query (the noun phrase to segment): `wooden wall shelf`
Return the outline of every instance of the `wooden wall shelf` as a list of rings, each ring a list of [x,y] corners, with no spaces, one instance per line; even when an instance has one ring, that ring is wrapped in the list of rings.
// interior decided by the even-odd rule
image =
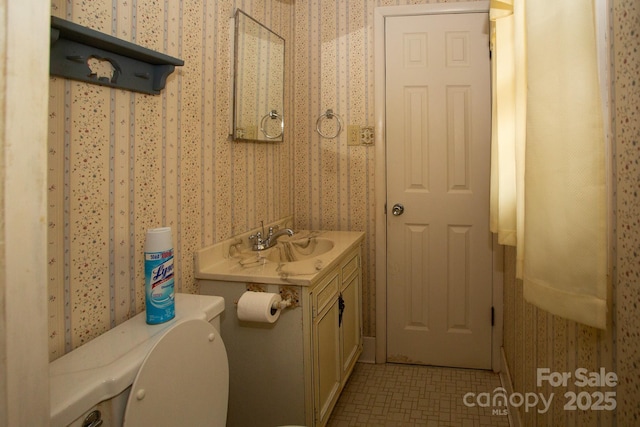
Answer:
[[[185,61],[140,46],[74,23],[57,17],[51,16],[51,25],[50,74],[79,81],[155,95],[159,94],[165,86],[167,78],[174,70],[176,66],[183,66]]]

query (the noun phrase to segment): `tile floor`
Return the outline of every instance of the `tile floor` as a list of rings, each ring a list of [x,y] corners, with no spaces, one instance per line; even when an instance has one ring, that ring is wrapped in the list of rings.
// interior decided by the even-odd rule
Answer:
[[[480,393],[485,392],[492,393],[494,389],[501,386],[499,375],[489,371],[423,366],[391,364],[375,364],[357,363],[354,371],[340,397],[329,420],[328,427],[345,427],[349,426],[382,427],[460,427],[509,426],[508,416],[504,415],[492,415],[492,407],[468,407],[463,400],[463,396],[469,392]]]

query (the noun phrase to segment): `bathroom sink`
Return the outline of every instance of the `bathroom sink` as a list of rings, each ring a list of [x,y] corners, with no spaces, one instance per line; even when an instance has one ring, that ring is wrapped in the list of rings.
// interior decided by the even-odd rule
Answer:
[[[196,253],[195,262],[196,279],[207,280],[268,284],[310,286],[322,276],[322,272],[336,265],[340,257],[360,244],[364,238],[364,232],[346,231],[303,230],[296,230],[293,236],[280,235],[275,245],[267,249],[256,251],[252,250],[252,242],[248,237],[255,234],[254,230],[203,249]]]
[[[293,262],[314,258],[329,251],[334,248],[334,243],[331,239],[315,237],[296,239],[295,237],[287,240],[282,239],[273,247],[268,249],[265,257],[270,261],[278,263]]]
[[[239,261],[239,265],[244,268],[249,267],[253,267],[267,263],[276,263],[281,264],[309,260],[317,257],[329,251],[334,248],[334,242],[330,239],[319,237],[314,237],[296,238],[295,236],[291,238],[281,238],[276,245],[270,248],[259,251],[254,251],[250,249],[245,249],[238,252],[232,256]]]

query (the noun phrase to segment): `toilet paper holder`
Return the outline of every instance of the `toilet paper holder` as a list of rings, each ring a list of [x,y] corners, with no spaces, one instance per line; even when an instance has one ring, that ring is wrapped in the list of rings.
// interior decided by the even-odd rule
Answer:
[[[280,299],[282,300],[273,303],[272,305],[272,309],[277,310],[279,309],[282,310],[292,305],[292,301],[289,299]]]
[[[289,299],[282,299],[279,301],[277,301],[272,304],[272,309],[277,310],[281,310],[289,307],[293,305],[291,298],[287,298]],[[234,300],[234,305],[238,306],[238,300]]]
[[[280,309],[284,309],[290,307],[294,308],[298,306],[299,300],[298,290],[293,286],[284,286],[280,285],[279,288],[279,293],[282,298],[280,302],[274,303],[272,308],[275,310]],[[269,286],[264,284],[258,283],[248,283],[246,287],[246,291],[263,292],[269,292],[267,286]],[[237,308],[238,302],[239,301],[235,299],[234,304]]]
[[[236,305],[238,320],[246,322],[253,322],[273,324],[278,320],[283,309],[292,305],[291,299],[282,299],[282,293],[266,292],[253,290],[251,291],[245,291],[235,303]]]

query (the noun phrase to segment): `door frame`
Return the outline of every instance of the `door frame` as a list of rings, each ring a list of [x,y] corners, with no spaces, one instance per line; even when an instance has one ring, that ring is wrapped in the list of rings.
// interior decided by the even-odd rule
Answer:
[[[385,363],[387,354],[387,243],[386,234],[387,230],[385,209],[387,193],[386,149],[385,120],[386,115],[385,98],[385,83],[386,79],[385,64],[385,21],[386,17],[419,15],[489,12],[489,1],[478,1],[458,3],[446,3],[376,7],[374,11],[374,72],[375,134],[375,209],[376,215],[375,224],[376,246],[376,318],[375,359],[376,363]],[[492,368],[496,373],[501,371],[501,351],[503,336],[503,286],[504,250],[502,246],[497,244],[497,236],[493,235],[493,265],[492,304],[494,308],[494,326],[492,330]]]

